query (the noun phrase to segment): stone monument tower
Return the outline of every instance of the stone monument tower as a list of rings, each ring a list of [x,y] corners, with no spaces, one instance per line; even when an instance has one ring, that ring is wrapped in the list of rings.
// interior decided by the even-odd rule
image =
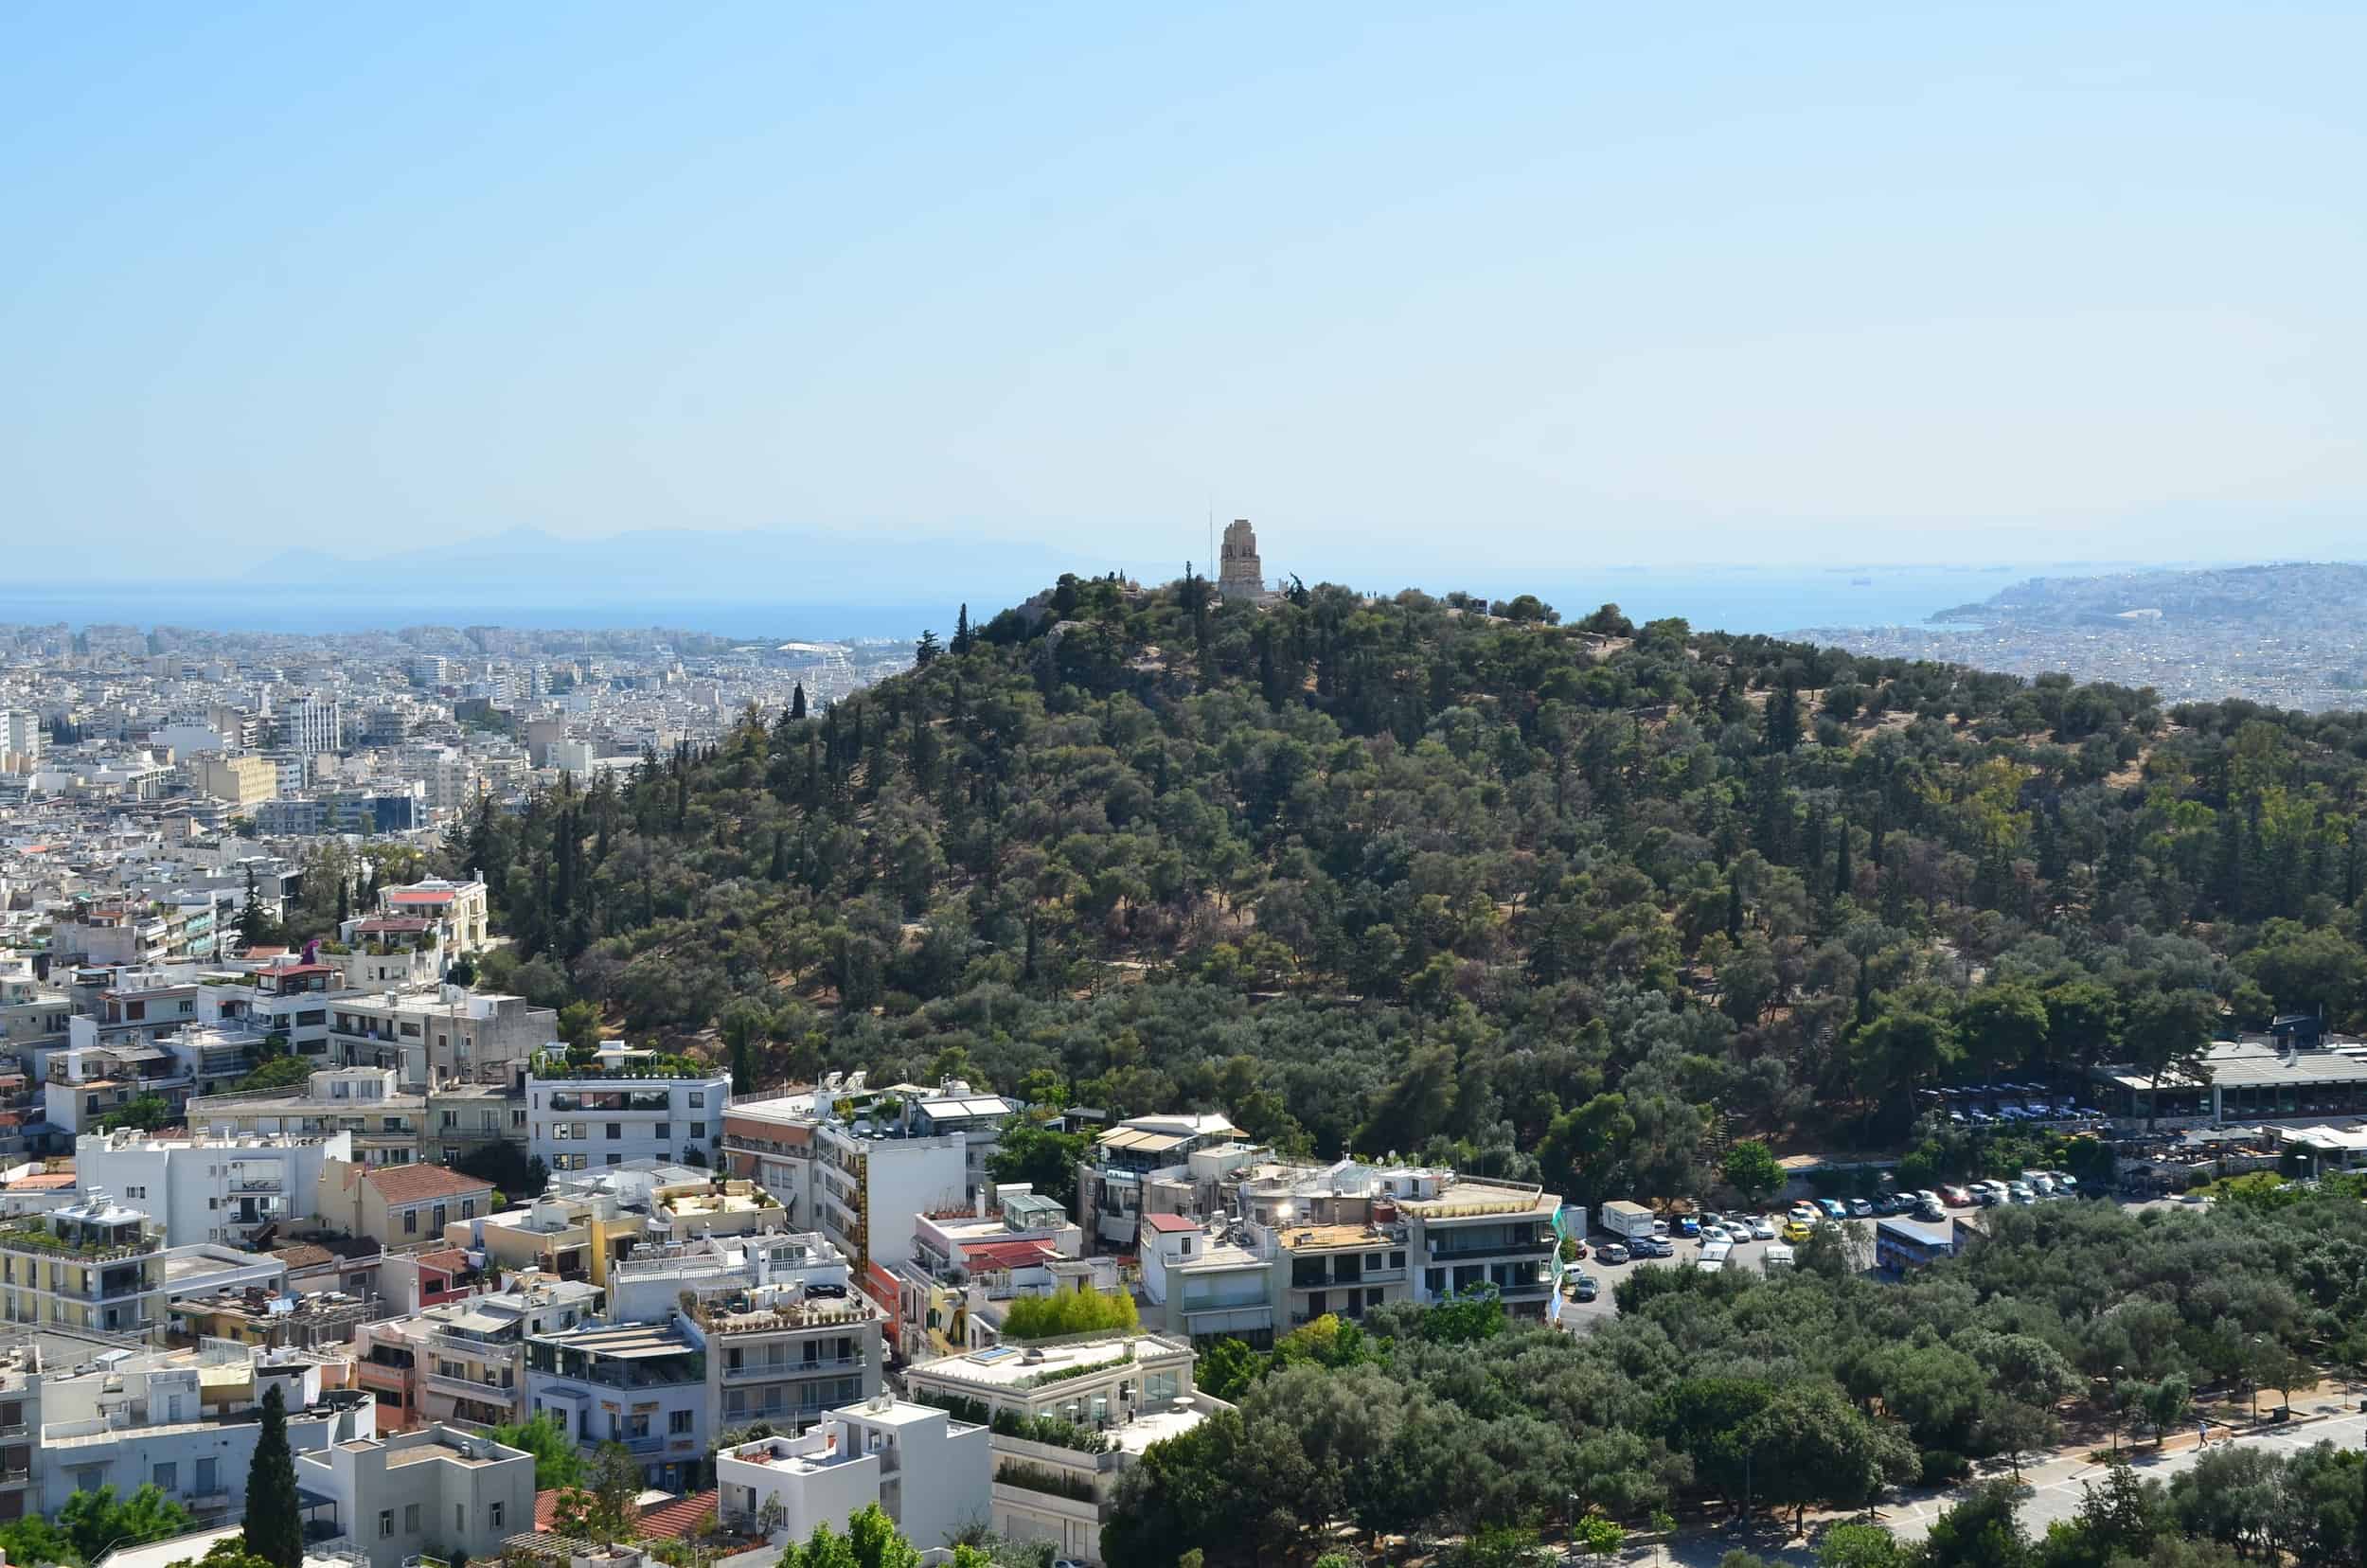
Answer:
[[[1220,597],[1226,599],[1261,597],[1265,590],[1255,536],[1248,520],[1240,519],[1229,524],[1223,534],[1220,548],[1220,567],[1218,585]]]

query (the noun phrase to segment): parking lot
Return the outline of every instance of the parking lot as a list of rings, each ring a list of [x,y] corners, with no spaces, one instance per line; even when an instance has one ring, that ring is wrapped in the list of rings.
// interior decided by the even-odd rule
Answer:
[[[1574,1332],[1585,1331],[1596,1322],[1615,1315],[1614,1287],[1643,1262],[1658,1261],[1674,1266],[1690,1266],[1701,1254],[1699,1240],[1681,1237],[1670,1238],[1676,1255],[1668,1259],[1634,1259],[1623,1264],[1605,1264],[1597,1252],[1602,1244],[1618,1238],[1598,1232],[1585,1238],[1590,1254],[1579,1265],[1596,1279],[1600,1288],[1595,1300],[1589,1302],[1563,1299],[1560,1325]],[[1769,1242],[1753,1240],[1735,1244],[1726,1262],[1726,1268],[1760,1272]],[[1768,1215],[1780,1232],[1785,1214],[1779,1209]]]
[[[1578,1264],[1600,1287],[1594,1300],[1582,1302],[1565,1297],[1561,1302],[1560,1325],[1573,1332],[1581,1332],[1616,1314],[1615,1287],[1636,1268],[1654,1260],[1669,1266],[1690,1266],[1702,1256],[1700,1240],[1677,1235],[1669,1238],[1675,1256],[1664,1259],[1634,1258],[1617,1265],[1604,1262],[1599,1248],[1620,1238],[1599,1230],[1585,1238],[1589,1255]],[[1726,1269],[1761,1273],[1770,1240],[1736,1241],[1726,1258]],[[2167,1199],[2142,1201],[2119,1200],[2122,1207],[2133,1210],[2154,1207],[2179,1208],[2192,1206],[2191,1200]],[[1983,1206],[1949,1206],[1949,1217],[1980,1228]],[[1780,1235],[1789,1206],[1763,1211]],[[1875,1218],[1859,1216],[1845,1222],[1861,1227],[1870,1238]],[[2041,1202],[2073,1201],[2056,1195]]]

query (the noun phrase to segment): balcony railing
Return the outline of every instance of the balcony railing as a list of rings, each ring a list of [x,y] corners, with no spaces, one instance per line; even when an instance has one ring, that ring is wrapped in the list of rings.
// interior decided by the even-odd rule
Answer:
[[[1429,1254],[1433,1262],[1484,1256],[1549,1252],[1557,1244],[1552,1236],[1546,1235],[1524,1239],[1504,1238],[1483,1241],[1459,1241],[1455,1244],[1433,1243]]]
[[[501,1385],[465,1377],[455,1377],[434,1371],[424,1373],[424,1381],[431,1387],[442,1392],[465,1395],[472,1398],[483,1398],[498,1403],[512,1404],[519,1390],[516,1384]]]
[[[103,1262],[146,1256],[160,1250],[161,1238],[144,1238],[134,1242],[112,1245],[85,1243],[60,1237],[44,1228],[36,1226],[19,1226],[0,1230],[0,1249],[39,1252],[87,1262]]]
[[[620,1440],[629,1452],[636,1454],[663,1452],[668,1440],[665,1435],[653,1435],[628,1437]]]
[[[723,1367],[723,1380],[729,1381],[780,1381],[863,1367],[869,1363],[868,1355],[859,1354],[812,1362],[746,1363],[741,1365]]]

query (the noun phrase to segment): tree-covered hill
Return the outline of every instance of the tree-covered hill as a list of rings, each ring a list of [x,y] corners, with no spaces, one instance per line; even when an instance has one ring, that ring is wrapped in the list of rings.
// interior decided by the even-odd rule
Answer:
[[[904,1077],[954,1068],[999,1087],[1134,1113],[1219,1107],[1258,1135],[1316,1152],[1417,1153],[1557,1182],[1576,1200],[1687,1189],[1708,1154],[1745,1131],[1874,1144],[1907,1133],[1918,1086],[1996,1075],[2058,1078],[2099,1059],[2173,1064],[2218,1029],[2300,1007],[2354,1025],[2367,1007],[2359,822],[2367,716],[2283,714],[2238,702],[2162,712],[2148,692],[1892,661],[1601,613],[1564,626],[1543,605],[1297,589],[1269,607],[1215,600],[1202,579],[1148,591],[1068,577],[1038,602],[924,645],[918,668],[826,710],[748,715],[721,746],[647,759],[633,776],[480,815],[447,846],[451,868],[484,874],[514,944],[488,976],[638,1034],[685,1038],[713,1028],[758,1082],[855,1066]]]

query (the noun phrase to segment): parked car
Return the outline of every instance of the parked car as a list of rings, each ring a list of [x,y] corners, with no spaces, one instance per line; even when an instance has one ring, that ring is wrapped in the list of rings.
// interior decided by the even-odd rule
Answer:
[[[1787,1217],[1793,1221],[1813,1225],[1822,1219],[1822,1213],[1813,1203],[1805,1201],[1793,1204]]]
[[[1582,1240],[1574,1240],[1572,1244],[1575,1250],[1572,1256],[1576,1259],[1583,1259],[1590,1256],[1590,1249],[1588,1244]]]
[[[1753,1220],[1750,1228],[1753,1239],[1763,1241],[1774,1239],[1777,1233],[1775,1224],[1770,1217],[1762,1215]]]
[[[1840,1200],[1828,1198],[1816,1200],[1817,1207],[1824,1217],[1835,1221],[1841,1221],[1848,1218],[1847,1210]]]
[[[1664,1237],[1638,1238],[1630,1243],[1630,1251],[1635,1257],[1667,1258],[1675,1256],[1675,1246]]]
[[[1813,1234],[1812,1228],[1802,1221],[1795,1219],[1788,1221],[1781,1233],[1784,1240],[1790,1243],[1796,1244],[1807,1241]]]
[[[1944,1203],[1950,1207],[1970,1207],[1974,1201],[1969,1191],[1962,1185],[1944,1185],[1940,1190],[1940,1195]]]
[[[2017,1181],[2007,1184],[2010,1202],[2017,1204],[2031,1204],[2036,1203],[2037,1197],[2035,1190],[2028,1184]]]
[[[1861,1198],[1847,1200],[1846,1206],[1850,1216],[1858,1218],[1871,1218],[1875,1212],[1871,1201]]]
[[[1677,1222],[1678,1233],[1686,1238],[1698,1238],[1700,1233],[1700,1225],[1699,1220],[1690,1214],[1680,1217]]]
[[[1626,1264],[1630,1258],[1629,1245],[1615,1241],[1602,1243],[1597,1254],[1600,1261],[1608,1265]]]
[[[1718,1242],[1731,1244],[1735,1238],[1725,1225],[1718,1223],[1708,1223],[1700,1227],[1700,1238],[1704,1243]]]

